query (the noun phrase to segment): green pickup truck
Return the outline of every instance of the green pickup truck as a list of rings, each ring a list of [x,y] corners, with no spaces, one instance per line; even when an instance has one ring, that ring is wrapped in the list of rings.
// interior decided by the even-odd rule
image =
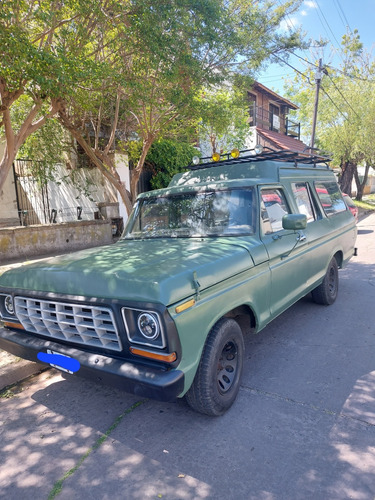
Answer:
[[[240,387],[244,355],[244,335],[259,332],[273,319],[309,292],[317,304],[329,305],[335,301],[338,291],[338,269],[344,267],[355,252],[356,230],[355,219],[347,208],[332,171],[322,157],[291,152],[268,151],[245,151],[223,160],[192,165],[186,173],[175,175],[168,188],[140,194],[121,238],[116,244],[45,260],[10,270],[0,277],[0,312],[4,326],[0,331],[0,348],[23,358],[46,363],[66,372],[116,386],[136,395],[167,401],[183,397],[194,410],[210,415],[221,415],[233,404]]]

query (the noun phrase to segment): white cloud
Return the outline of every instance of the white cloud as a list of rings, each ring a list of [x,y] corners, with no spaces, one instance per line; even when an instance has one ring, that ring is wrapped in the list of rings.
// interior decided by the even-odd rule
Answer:
[[[289,17],[281,21],[280,26],[281,30],[293,30],[299,27],[300,23],[296,17]]]
[[[305,0],[304,3],[305,6],[309,8],[317,8],[317,5],[314,0]]]
[[[301,16],[307,16],[308,14],[306,10],[303,10],[300,12]]]

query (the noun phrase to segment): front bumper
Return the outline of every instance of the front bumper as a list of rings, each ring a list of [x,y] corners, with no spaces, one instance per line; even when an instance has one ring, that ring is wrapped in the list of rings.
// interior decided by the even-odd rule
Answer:
[[[81,368],[73,374],[98,382],[107,384],[139,396],[164,401],[171,401],[180,395],[184,388],[184,373],[179,370],[166,370],[140,365],[127,361],[116,359],[106,355],[90,353],[74,348],[67,347],[52,341],[37,338],[25,333],[11,330],[4,328],[0,328],[0,348],[16,356],[40,363],[37,353],[45,353],[49,350],[73,358],[79,362]]]

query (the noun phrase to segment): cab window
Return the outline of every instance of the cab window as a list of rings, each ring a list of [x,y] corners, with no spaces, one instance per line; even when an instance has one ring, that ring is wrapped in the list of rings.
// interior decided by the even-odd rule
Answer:
[[[314,221],[316,218],[314,209],[311,200],[309,188],[307,183],[292,183],[292,188],[293,194],[297,204],[298,212],[307,216],[307,222]]]
[[[284,194],[281,189],[273,188],[261,190],[261,222],[263,234],[271,234],[274,232],[282,230],[282,219],[284,215],[291,213]]]
[[[315,189],[321,203],[322,207],[324,211],[327,216],[331,216],[335,214],[346,210],[346,206],[337,183],[332,181],[326,181],[324,182],[315,182]]]

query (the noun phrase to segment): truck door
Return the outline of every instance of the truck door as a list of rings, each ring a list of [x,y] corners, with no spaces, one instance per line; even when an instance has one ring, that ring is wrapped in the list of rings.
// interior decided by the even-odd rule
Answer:
[[[260,228],[262,240],[268,252],[271,277],[270,311],[273,318],[294,302],[304,295],[308,274],[308,256],[306,252],[308,247],[306,236],[303,231],[293,231],[282,229],[282,217],[291,212],[285,195],[281,187],[268,187],[260,189]]]

